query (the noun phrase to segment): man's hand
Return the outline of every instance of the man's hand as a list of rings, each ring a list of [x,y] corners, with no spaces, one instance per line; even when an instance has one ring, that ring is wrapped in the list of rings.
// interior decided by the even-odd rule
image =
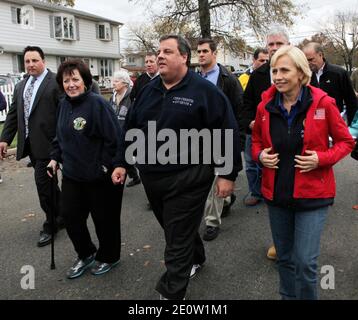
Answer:
[[[305,153],[309,155],[307,156],[302,156],[296,155],[295,158],[296,163],[295,167],[301,169],[300,173],[303,173],[311,171],[317,168],[319,163],[319,159],[317,154],[316,151],[314,151],[306,150]]]
[[[123,185],[125,181],[126,175],[126,169],[121,167],[116,167],[118,168],[115,168],[111,176],[113,184],[116,185],[121,184]]]
[[[58,169],[58,165],[57,161],[53,160],[51,160],[47,166],[48,170],[47,171],[47,175],[51,177],[52,178],[55,173],[56,173]]]
[[[216,196],[220,197],[221,198],[225,198],[229,196],[233,193],[235,184],[234,183],[233,181],[218,177],[216,184]]]
[[[253,121],[251,121],[249,125],[249,128],[252,130],[254,126],[255,122],[255,120]]]
[[[259,157],[259,159],[263,166],[264,166],[271,169],[278,169],[277,163],[280,161],[278,157],[280,155],[277,153],[273,154],[269,154],[269,152],[273,149],[271,148],[265,148],[261,153]]]
[[[3,160],[6,155],[8,146],[9,145],[5,142],[0,142],[0,160]]]

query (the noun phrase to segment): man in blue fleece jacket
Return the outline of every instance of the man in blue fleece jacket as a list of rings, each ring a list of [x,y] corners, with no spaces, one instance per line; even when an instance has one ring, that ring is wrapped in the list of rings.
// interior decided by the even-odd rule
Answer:
[[[184,299],[188,283],[205,261],[204,247],[198,231],[203,215],[204,205],[213,181],[215,166],[219,177],[217,181],[217,196],[226,197],[233,192],[235,179],[242,168],[239,146],[239,136],[237,124],[230,103],[224,94],[214,85],[188,69],[190,62],[190,46],[185,39],[177,35],[168,35],[161,38],[158,53],[159,78],[153,80],[141,91],[129,113],[125,123],[126,138],[122,136],[122,144],[117,153],[116,168],[111,177],[115,184],[124,183],[127,163],[131,160],[130,150],[136,145],[137,166],[140,172],[143,184],[157,220],[164,229],[166,244],[164,256],[167,269],[158,282],[156,289],[163,299]],[[198,132],[202,139],[189,139],[185,140],[184,136]],[[138,137],[136,142],[129,146],[128,141],[134,136]],[[221,147],[225,145],[224,152]]]

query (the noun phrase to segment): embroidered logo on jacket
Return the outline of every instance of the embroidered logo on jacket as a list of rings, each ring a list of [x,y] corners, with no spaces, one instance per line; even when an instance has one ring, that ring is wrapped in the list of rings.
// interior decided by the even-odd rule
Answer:
[[[84,118],[80,117],[78,118],[77,118],[73,121],[73,125],[74,129],[79,131],[84,129],[86,124],[86,120]]]
[[[314,120],[325,120],[325,109],[317,109],[315,112],[314,116]]]

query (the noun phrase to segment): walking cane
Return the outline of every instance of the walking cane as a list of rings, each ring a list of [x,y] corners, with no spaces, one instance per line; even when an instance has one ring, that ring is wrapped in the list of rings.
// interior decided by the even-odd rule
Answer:
[[[51,270],[55,269],[54,248],[55,228],[55,215],[57,208],[57,188],[58,184],[57,173],[53,171],[51,167],[47,167],[47,169],[52,176],[51,181],[51,186],[50,190],[51,200],[50,218],[51,230]]]

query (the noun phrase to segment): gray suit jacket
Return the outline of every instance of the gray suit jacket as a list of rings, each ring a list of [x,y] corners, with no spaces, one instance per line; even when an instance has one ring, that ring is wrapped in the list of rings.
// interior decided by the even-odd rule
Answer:
[[[48,73],[42,82],[37,92],[29,118],[29,139],[32,156],[36,159],[44,159],[50,159],[51,143],[56,133],[56,126],[57,110],[59,99],[61,94],[56,81],[56,75],[49,70]],[[25,125],[24,118],[23,95],[24,89],[28,78],[25,78],[15,86],[13,101],[8,112],[3,131],[1,135],[0,140],[6,142],[10,145],[15,136],[16,132],[18,133],[17,140],[17,161],[28,155],[25,149]]]

